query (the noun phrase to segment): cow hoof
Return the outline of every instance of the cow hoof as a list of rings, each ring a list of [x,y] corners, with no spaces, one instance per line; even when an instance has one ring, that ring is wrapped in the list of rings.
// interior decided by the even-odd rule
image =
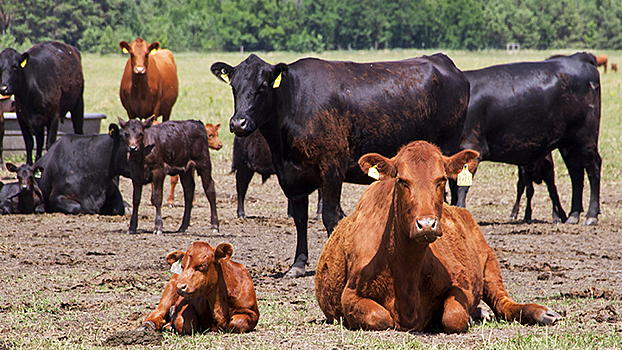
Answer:
[[[550,325],[554,323],[562,318],[562,316],[554,310],[548,309],[548,311],[540,316],[538,320],[539,323],[545,325]]]
[[[490,313],[486,310],[480,307],[478,307],[475,312],[475,313],[474,317],[476,321],[483,321],[483,320],[487,321],[491,321],[492,318],[491,317]]]
[[[220,232],[219,230],[219,226],[213,225],[212,224],[211,229],[212,233],[215,234]]]
[[[155,323],[151,321],[147,321],[138,326],[137,331],[151,330],[155,331],[156,329]]]
[[[161,235],[163,232],[163,230],[161,229],[154,229],[153,233],[156,235]]]
[[[566,222],[566,224],[577,224],[579,221],[579,216],[576,216],[573,215],[569,216]]]
[[[128,234],[132,235],[137,234],[137,231],[135,230],[128,230]]]
[[[289,271],[285,274],[284,278],[294,278],[303,277],[305,274],[305,269],[304,267],[292,266]]]
[[[594,226],[598,224],[598,218],[594,217],[589,217],[585,220],[584,225],[589,226]]]

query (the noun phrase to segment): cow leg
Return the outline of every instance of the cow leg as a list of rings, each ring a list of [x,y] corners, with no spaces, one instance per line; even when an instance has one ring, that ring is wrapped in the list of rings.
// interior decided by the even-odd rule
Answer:
[[[194,195],[195,187],[194,177],[193,176],[192,171],[187,171],[180,174],[179,179],[180,177],[182,185],[184,196],[184,213],[182,223],[177,232],[185,232],[189,225],[192,207],[192,200]]]
[[[600,177],[602,162],[601,158],[597,150],[593,156],[587,157],[586,162],[586,170],[590,184],[590,203],[586,217],[585,225],[596,225],[598,222],[598,216],[600,212],[600,200],[599,196],[600,192]]]
[[[237,203],[237,218],[246,218],[245,213],[244,204],[245,198],[248,188],[253,176],[254,172],[244,164],[237,164],[236,167],[236,181]]]
[[[50,197],[49,201],[49,205],[48,212],[59,212],[67,214],[78,214],[82,212],[82,207],[80,203],[72,199],[71,199],[64,195],[57,195],[53,193]]]
[[[84,116],[84,101],[82,93],[79,99],[74,107],[71,111],[71,118],[73,126],[74,132],[76,134],[83,134]]]
[[[227,330],[236,333],[244,333],[249,331],[254,328],[257,322],[256,316],[244,313],[239,313],[233,315],[227,326]]]
[[[468,301],[464,291],[455,286],[452,286],[448,293],[448,295],[444,302],[444,309],[442,319],[443,330],[447,333],[461,333],[467,330],[469,323],[469,315],[467,311],[468,307]]]
[[[517,195],[515,203],[510,216],[511,219],[517,219],[518,214],[520,207],[520,201],[525,189],[525,185],[524,170],[521,166],[518,166],[518,172],[517,191]]]
[[[554,223],[561,223],[566,222],[567,218],[566,214],[561,205],[557,189],[555,184],[555,180],[554,165],[551,163],[545,163],[543,167],[543,180],[546,184],[549,195],[552,202],[552,217]]]
[[[581,212],[583,211],[582,198],[584,175],[584,169],[580,159],[579,152],[575,146],[570,148],[560,148],[560,152],[568,170],[572,186],[572,201],[570,213],[566,223],[571,224],[575,224],[579,222]]]
[[[132,179],[133,189],[133,197],[132,202],[133,206],[132,210],[132,215],[130,221],[128,232],[130,234],[137,234],[138,211],[142,195],[142,183],[138,180]]]
[[[170,310],[177,302],[180,297],[177,293],[177,282],[179,278],[179,274],[174,274],[169,281],[166,286],[156,309],[147,315],[143,323],[139,327],[139,329],[144,328],[151,328],[157,331],[161,330],[164,325],[171,319]]]
[[[59,125],[59,118],[54,118],[51,122],[49,127],[47,129],[46,150],[49,150],[50,148],[56,140],[57,138],[58,129]],[[37,152],[39,152],[39,147],[37,144]],[[37,160],[41,155],[37,154]]]
[[[531,178],[527,178],[526,185],[526,206],[525,211],[524,222],[529,223],[533,222],[532,221],[532,200],[535,190],[534,192],[534,187],[533,182]]]
[[[163,184],[165,175],[160,173],[154,173],[153,180],[153,188],[151,200],[152,205],[155,206],[156,211],[154,231],[153,233],[157,235],[162,234],[163,230],[163,223],[162,218],[161,211],[163,196]],[[186,215],[184,212],[184,219]]]
[[[362,298],[356,295],[355,289],[347,287],[343,291],[341,299],[344,317],[346,323],[349,328],[354,329],[361,328],[365,330],[384,330],[394,327],[394,321],[389,311],[372,299],[366,298]]]
[[[203,188],[206,196],[210,205],[211,217],[210,219],[212,232],[215,233],[219,232],[219,221],[217,213],[216,198],[215,184],[213,179],[211,175],[211,164],[207,167],[197,168],[198,173],[201,178]],[[191,177],[193,176],[191,171]]]
[[[4,170],[5,169],[4,165],[3,156],[3,140],[5,133],[5,122],[4,113],[0,106],[0,170]]]
[[[322,202],[323,200],[322,216],[323,222],[329,236],[339,221],[344,217],[343,212],[340,212],[340,200],[342,185],[342,180],[335,176],[333,177],[325,177],[322,189]]]
[[[552,324],[562,317],[562,316],[547,307],[536,304],[519,304],[512,300],[504,287],[498,262],[495,254],[489,246],[485,253],[487,258],[485,262],[484,271],[483,301],[490,306],[497,317],[510,322],[517,321],[523,324],[540,324],[547,325]]]
[[[174,206],[175,188],[176,186],[179,181],[179,175],[172,175],[174,176],[170,176],[170,192],[167,201],[167,205],[172,206],[170,207]]]
[[[98,214],[105,215],[123,215],[125,212],[125,207],[123,201],[122,196],[117,186],[113,181],[109,181],[107,186],[106,193],[106,199],[104,204],[100,210]]]
[[[293,210],[294,220],[297,232],[297,244],[294,262],[290,269],[285,276],[287,278],[297,278],[305,275],[305,268],[308,257],[307,234],[308,210],[308,195],[294,199],[290,199],[289,201]]]
[[[34,146],[33,134],[32,133],[29,125],[25,122],[21,112],[17,112],[18,120],[24,141],[26,149],[26,158],[27,164],[32,165],[33,161],[32,154]]]

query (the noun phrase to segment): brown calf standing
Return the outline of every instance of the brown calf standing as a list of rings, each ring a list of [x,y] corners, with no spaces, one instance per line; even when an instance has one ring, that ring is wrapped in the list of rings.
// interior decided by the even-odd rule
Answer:
[[[342,318],[347,327],[374,330],[393,328],[401,330],[425,331],[438,324],[446,333],[465,332],[471,317],[480,317],[483,313],[478,307],[481,299],[491,307],[497,317],[510,321],[516,320],[528,324],[551,324],[562,316],[546,307],[535,304],[518,304],[511,299],[504,287],[495,253],[486,242],[476,222],[467,210],[444,204],[444,193],[447,179],[456,177],[465,164],[473,165],[478,153],[471,150],[464,150],[451,157],[443,156],[439,148],[424,141],[416,141],[402,148],[396,156],[390,159],[374,153],[364,155],[358,163],[366,174],[371,168],[378,173],[380,180],[370,185],[361,198],[354,213],[342,220],[328,240],[319,259],[315,277],[316,295],[320,307],[330,322]]]
[[[215,125],[208,123],[205,126],[208,138],[208,144],[210,149],[219,150],[222,148],[222,143],[219,137],[218,131],[219,131],[221,125],[220,123]],[[175,175],[170,177],[170,192],[167,201],[167,205],[174,206],[175,188],[179,180],[179,176]],[[196,197],[193,197],[193,206],[196,206]]]
[[[124,53],[130,54],[124,70],[120,86],[120,99],[130,119],[137,118],[144,119],[153,115],[157,117],[162,115],[162,121],[168,121],[178,95],[178,81],[176,64],[172,54],[169,50],[161,49],[159,42],[154,42],[149,45],[146,41],[139,37],[130,44],[123,40],[119,44]]]
[[[3,140],[5,132],[5,123],[4,112],[15,112],[15,102],[9,98],[11,96],[0,96],[0,169],[4,170],[3,151]]]
[[[6,169],[17,174],[18,182],[10,183],[0,187],[0,214],[20,214],[45,213],[45,208],[43,195],[35,180],[43,171],[43,167],[39,166],[34,167],[28,164],[24,164],[18,167],[11,163],[6,163]]]
[[[193,172],[195,168],[201,178],[205,194],[210,204],[211,210],[211,227],[214,232],[218,232],[219,224],[216,209],[216,198],[214,182],[211,176],[211,162],[208,147],[208,138],[203,124],[199,121],[169,121],[151,127],[155,118],[154,115],[143,122],[137,119],[132,119],[127,122],[119,118],[120,125],[124,130],[129,151],[128,160],[130,167],[133,186],[133,210],[128,233],[136,233],[138,217],[138,210],[141,198],[143,184],[153,182],[153,188],[151,202],[156,208],[155,226],[154,234],[162,234],[162,224],[161,209],[163,194],[163,183],[165,175],[180,175],[184,192],[185,206],[183,220],[178,232],[185,232],[189,225],[195,186]]]
[[[617,72],[618,71],[618,67],[617,63],[611,63],[611,69],[613,72]]]
[[[244,265],[230,260],[234,248],[228,243],[221,243],[215,249],[206,242],[194,242],[186,252],[176,251],[167,254],[167,261],[171,266],[180,259],[182,271],[173,275],[165,288],[157,308],[148,315],[139,329],[150,328],[155,330],[168,329],[183,334],[189,334],[209,330],[216,331],[220,329],[238,333],[248,332],[256,326],[259,318],[259,313],[256,296],[251,278]]]

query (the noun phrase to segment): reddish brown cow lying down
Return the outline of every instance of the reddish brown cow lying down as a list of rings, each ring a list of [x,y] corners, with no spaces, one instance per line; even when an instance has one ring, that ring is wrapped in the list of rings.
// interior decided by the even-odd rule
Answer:
[[[447,333],[466,332],[471,317],[482,316],[478,304],[483,299],[492,309],[497,317],[510,321],[516,320],[526,324],[551,324],[561,317],[558,313],[538,304],[517,304],[509,296],[504,287],[495,253],[487,244],[477,224],[466,209],[446,205],[443,200],[447,177],[456,177],[465,164],[471,165],[478,152],[465,150],[451,157],[444,157],[437,147],[423,141],[416,141],[402,148],[394,158],[389,159],[377,154],[368,154],[359,159],[359,165],[367,173],[370,168],[378,169],[380,180],[370,185],[360,200],[354,213],[340,222],[326,244],[318,262],[315,278],[317,300],[329,322],[341,318],[348,327],[375,330],[394,328],[401,330],[425,331],[437,325]]]
[[[168,254],[166,258],[170,265],[181,259],[182,272],[172,276],[165,289],[157,308],[148,315],[139,329],[150,328],[157,330],[165,329],[187,334],[209,330],[216,331],[220,329],[239,333],[251,331],[258,322],[259,312],[253,283],[245,266],[230,260],[234,249],[229,243],[221,243],[215,249],[206,242],[195,242],[188,248],[187,252],[175,251]]]

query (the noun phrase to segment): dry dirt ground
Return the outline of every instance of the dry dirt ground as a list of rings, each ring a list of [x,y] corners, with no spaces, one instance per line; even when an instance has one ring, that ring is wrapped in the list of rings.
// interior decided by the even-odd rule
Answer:
[[[525,327],[500,323],[474,329],[463,335],[420,335],[401,332],[345,332],[339,325],[325,324],[323,315],[315,302],[313,276],[317,259],[328,236],[320,220],[309,221],[309,241],[310,259],[306,277],[291,280],[281,278],[293,260],[296,239],[294,223],[286,216],[286,201],[274,176],[262,185],[258,175],[251,182],[246,208],[247,219],[236,219],[235,181],[228,159],[214,160],[218,212],[221,222],[221,233],[210,234],[209,206],[202,192],[198,192],[198,207],[193,210],[190,229],[184,234],[174,233],[182,220],[181,185],[177,190],[177,206],[163,209],[165,234],[158,236],[152,235],[155,208],[149,205],[150,188],[145,187],[139,218],[139,234],[127,235],[129,216],[68,215],[58,214],[0,216],[0,349],[42,347],[61,348],[110,346],[126,342],[175,348],[197,346],[190,337],[183,338],[167,334],[123,340],[123,332],[133,330],[156,305],[170,273],[164,257],[170,250],[185,250],[194,240],[205,240],[214,246],[225,241],[234,245],[234,260],[247,265],[258,295],[261,318],[256,330],[246,335],[217,334],[203,339],[202,347],[227,348],[358,348],[357,344],[396,344],[419,344],[436,347],[479,348],[492,342],[528,334],[553,334],[589,332],[618,335],[622,332],[622,253],[620,241],[622,224],[622,191],[619,183],[602,183],[602,213],[597,227],[557,225],[551,223],[549,200],[544,186],[537,186],[534,201],[534,224],[525,224],[508,219],[515,194],[515,170],[495,170],[503,165],[483,164],[469,195],[468,206],[499,258],[506,287],[517,301],[545,303],[565,316],[563,321],[551,327]],[[344,185],[342,205],[346,213],[351,213],[366,186]],[[566,177],[557,175],[564,209],[569,209],[570,187]],[[131,203],[131,181],[122,178],[121,187],[125,200]],[[315,205],[317,196],[312,194],[310,208]],[[510,173],[502,178],[495,177],[497,173]]]

